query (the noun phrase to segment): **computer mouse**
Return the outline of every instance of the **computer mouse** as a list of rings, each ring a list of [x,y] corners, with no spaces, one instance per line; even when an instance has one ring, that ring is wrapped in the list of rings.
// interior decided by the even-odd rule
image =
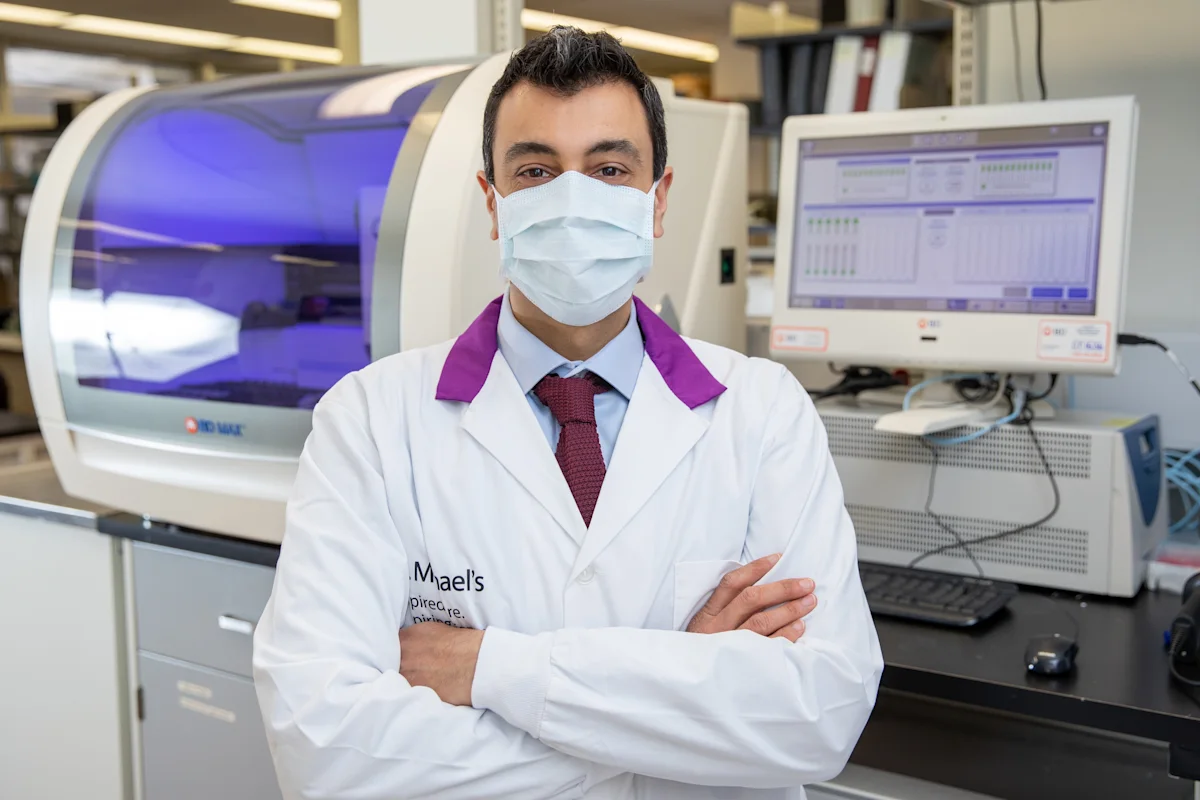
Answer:
[[[1032,638],[1027,646],[1025,653],[1027,668],[1032,673],[1051,676],[1060,676],[1070,673],[1074,668],[1079,648],[1077,643],[1073,638],[1057,635],[1047,635]]]

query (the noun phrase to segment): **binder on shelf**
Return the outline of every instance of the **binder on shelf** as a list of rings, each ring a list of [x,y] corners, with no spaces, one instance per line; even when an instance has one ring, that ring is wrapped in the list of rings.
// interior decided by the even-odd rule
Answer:
[[[802,115],[811,113],[810,95],[811,73],[813,57],[813,45],[809,43],[801,43],[791,47],[788,71],[787,90],[787,115]]]
[[[781,126],[786,114],[786,105],[787,100],[784,79],[783,47],[777,45],[769,45],[760,47],[760,58],[762,93],[762,125],[769,127]]]
[[[824,113],[826,109],[826,100],[834,46],[832,41],[822,41],[816,46],[813,56],[811,75],[810,112],[816,114]]]
[[[853,110],[857,112],[868,111],[873,81],[878,60],[879,36],[868,36],[863,39],[859,58]]]
[[[859,62],[863,44],[863,37],[846,35],[837,37],[834,43],[826,95],[824,112],[832,114],[849,113],[854,110],[858,82]]]
[[[891,31],[883,34],[880,41],[876,66],[870,94],[869,111],[887,111],[900,109],[901,90],[905,82],[912,42],[912,33],[899,31]]]

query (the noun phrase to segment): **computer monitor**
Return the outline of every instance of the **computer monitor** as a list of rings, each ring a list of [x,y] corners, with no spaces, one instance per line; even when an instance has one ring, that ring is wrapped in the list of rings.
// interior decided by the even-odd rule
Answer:
[[[782,134],[774,305],[770,349],[773,357],[942,370],[1114,374],[1118,365],[1116,341],[1123,317],[1125,274],[1138,112],[1134,97],[788,118]]]

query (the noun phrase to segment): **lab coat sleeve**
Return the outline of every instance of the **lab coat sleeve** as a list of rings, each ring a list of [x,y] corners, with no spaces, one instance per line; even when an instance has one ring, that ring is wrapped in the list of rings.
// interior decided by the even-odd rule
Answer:
[[[560,751],[640,774],[692,784],[756,788],[789,787],[827,780],[842,771],[873,707],[883,666],[878,641],[858,575],[855,536],[821,422],[806,393],[782,367],[752,493],[745,557],[750,559],[781,551],[782,558],[762,582],[789,577],[813,577],[820,605],[809,617],[805,635],[796,643],[743,631],[707,635],[673,631],[615,628],[563,630],[531,636],[489,628],[484,637],[473,687],[473,705],[491,710]]]
[[[405,798],[581,798],[596,766],[551,749],[488,711],[443,704],[431,689],[411,687],[398,671],[400,656],[398,633],[406,614],[408,563],[389,509],[378,452],[365,424],[365,402],[349,402],[361,388],[339,387],[317,407],[288,508],[286,532],[272,595],[256,631],[254,657],[255,682],[281,789],[288,800],[327,798],[398,800]],[[415,509],[399,512],[415,518]]]

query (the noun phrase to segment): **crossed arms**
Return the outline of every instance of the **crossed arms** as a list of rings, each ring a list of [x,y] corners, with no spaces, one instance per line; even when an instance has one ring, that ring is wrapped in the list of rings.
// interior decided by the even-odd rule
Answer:
[[[739,585],[762,569],[762,561],[750,565],[714,594],[686,632],[621,628],[573,629],[529,635],[493,628],[448,639],[438,626],[414,626],[398,637],[408,606],[395,578],[411,569],[395,531],[396,525],[421,521],[396,519],[387,502],[379,455],[353,393],[334,391],[318,406],[288,511],[288,527],[273,594],[256,633],[254,675],[282,790],[289,800],[342,797],[405,798],[581,797],[592,786],[625,771],[690,784],[769,788],[823,781],[841,771],[873,706],[883,661],[858,580],[854,539],[820,424],[798,385],[787,375],[782,380],[753,495],[745,549],[747,554],[780,553],[767,583],[752,587],[748,601]],[[807,613],[798,603],[812,588],[793,579],[812,574],[821,607],[808,616],[802,637],[789,620]],[[442,685],[435,674],[460,669]]]

